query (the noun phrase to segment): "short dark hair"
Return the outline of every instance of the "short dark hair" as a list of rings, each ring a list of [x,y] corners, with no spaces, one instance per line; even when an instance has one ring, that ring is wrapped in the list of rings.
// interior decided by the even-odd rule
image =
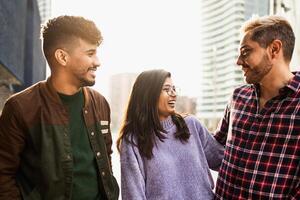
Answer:
[[[250,20],[246,22],[242,28],[243,32],[247,32],[251,33],[251,40],[258,42],[261,47],[265,48],[269,45],[276,39],[280,40],[283,45],[283,54],[285,61],[290,61],[292,57],[293,52],[295,43],[295,37],[294,33],[290,24],[284,17],[273,15],[267,16],[250,19]]]
[[[117,143],[118,150],[120,151],[121,146],[121,142],[123,139],[132,144],[137,146],[142,156],[151,159],[153,155],[152,152],[153,147],[157,139],[162,140],[166,138],[162,133],[164,130],[160,123],[158,112],[158,103],[165,80],[169,77],[171,77],[171,73],[164,70],[156,69],[158,70],[150,70],[142,72],[137,78],[133,86],[124,120]],[[187,141],[190,135],[189,131],[183,117],[174,112],[171,116],[173,121],[177,128],[177,132],[175,134],[175,138],[180,139],[182,142]]]
[[[100,45],[103,39],[100,30],[96,26],[94,22],[79,16],[73,16],[63,15],[48,20],[45,24],[42,25],[41,30],[41,37],[43,46],[43,50],[46,57],[48,61],[49,56],[53,55],[53,54],[57,48],[63,48],[66,44],[70,44],[74,42],[76,38],[80,38],[92,44]]]

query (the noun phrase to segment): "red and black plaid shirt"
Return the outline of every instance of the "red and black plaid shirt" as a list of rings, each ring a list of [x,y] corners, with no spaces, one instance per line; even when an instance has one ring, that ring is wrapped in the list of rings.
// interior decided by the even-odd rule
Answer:
[[[300,200],[300,72],[298,72],[289,84],[280,90],[280,94],[267,102],[262,110],[259,112],[259,87],[252,85],[243,86],[235,90],[231,101],[226,108],[224,116],[216,133],[215,138],[220,142],[226,145],[224,159],[220,169],[217,183],[215,199],[224,199],[228,200],[241,199],[286,199]]]

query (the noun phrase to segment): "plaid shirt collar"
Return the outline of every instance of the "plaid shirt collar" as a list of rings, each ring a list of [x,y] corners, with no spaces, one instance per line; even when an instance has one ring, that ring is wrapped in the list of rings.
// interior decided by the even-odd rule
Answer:
[[[285,97],[296,92],[300,89],[300,72],[292,72],[295,76],[290,80],[288,84],[279,90],[279,95]],[[257,95],[257,97],[260,97],[260,86],[257,82],[257,84],[253,84],[250,86],[254,89],[253,90]]]

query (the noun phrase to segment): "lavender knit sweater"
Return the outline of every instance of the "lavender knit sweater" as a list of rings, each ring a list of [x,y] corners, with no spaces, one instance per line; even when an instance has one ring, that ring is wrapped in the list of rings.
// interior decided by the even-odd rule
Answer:
[[[137,148],[123,140],[121,148],[121,188],[123,200],[208,200],[213,199],[213,190],[214,184],[209,169],[218,169],[221,163],[223,156],[223,146],[218,143],[199,122],[195,117],[189,116],[185,119],[191,134],[188,143],[182,144],[180,140],[173,138],[177,127],[173,123],[170,117],[161,123],[163,127],[167,132],[167,138],[162,142],[157,139],[157,145],[153,149],[153,158],[149,160],[141,156]]]

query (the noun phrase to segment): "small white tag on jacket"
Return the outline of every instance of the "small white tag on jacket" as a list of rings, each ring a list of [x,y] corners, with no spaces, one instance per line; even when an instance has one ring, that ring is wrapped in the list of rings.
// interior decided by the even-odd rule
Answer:
[[[102,134],[107,134],[108,133],[108,129],[103,129],[101,130]]]
[[[108,121],[102,121],[101,119],[100,124],[101,125],[108,125]]]

